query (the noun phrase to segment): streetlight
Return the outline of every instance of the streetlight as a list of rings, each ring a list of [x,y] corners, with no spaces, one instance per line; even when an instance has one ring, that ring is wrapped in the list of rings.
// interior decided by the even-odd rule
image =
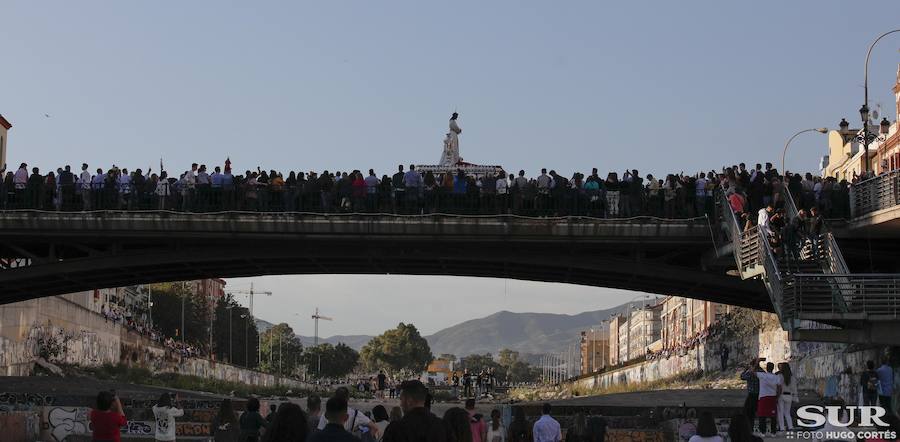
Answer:
[[[249,367],[248,359],[249,351],[248,339],[249,319],[248,321],[249,314],[241,314],[241,318],[245,320],[245,355],[244,366]]]
[[[228,362],[233,364],[233,313],[232,308],[233,310],[234,305],[227,305],[226,309],[229,315],[229,345]]]
[[[863,124],[863,130],[864,156],[865,171],[868,172],[869,167],[868,154],[868,147],[870,142],[875,140],[870,140],[870,135],[868,129],[868,118],[869,114],[868,101],[868,66],[871,53],[875,45],[884,37],[890,34],[900,32],[900,29],[896,29],[884,33],[878,36],[870,45],[868,49],[865,61],[864,74],[864,103],[860,110],[860,114]]]
[[[806,129],[798,132],[789,138],[785,144],[782,157],[782,168],[781,173],[786,176],[785,157],[790,144],[795,138],[801,134],[814,131],[824,134],[828,133],[828,128],[812,128],[810,129]],[[842,120],[840,128],[843,128],[846,122]]]

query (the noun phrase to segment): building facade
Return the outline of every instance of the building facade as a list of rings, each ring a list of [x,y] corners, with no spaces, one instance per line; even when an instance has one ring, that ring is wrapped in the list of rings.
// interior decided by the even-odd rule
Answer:
[[[0,115],[0,168],[7,164],[7,155],[8,133],[12,126],[7,119]]]
[[[609,354],[608,365],[616,365],[623,361],[620,357],[620,340],[619,331],[623,321],[623,317],[620,315],[613,315],[608,321],[608,330]]]
[[[686,343],[718,320],[727,310],[727,306],[712,302],[673,296],[668,296],[660,303],[661,311],[661,322],[660,349],[667,349],[675,348]]]
[[[627,346],[628,350],[628,360],[634,359],[643,356],[646,352],[660,337],[661,326],[660,315],[662,308],[661,304],[656,304],[632,311],[630,317],[630,324],[627,324],[629,333]]]
[[[580,350],[581,362],[581,367],[580,371],[582,375],[598,371],[609,365],[610,355],[610,330],[608,325],[604,324],[605,325],[595,329],[586,330],[581,332]]]
[[[893,113],[894,122],[887,121],[886,132],[882,130],[881,122],[872,116],[869,125],[869,133],[878,135],[877,139],[869,144],[868,155],[864,155],[864,145],[856,139],[861,129],[856,128],[852,129],[848,126],[839,130],[833,130],[828,133],[828,155],[822,158],[821,168],[823,176],[835,177],[839,180],[851,181],[857,176],[861,176],[866,170],[870,170],[877,174],[900,169],[900,126],[897,121],[900,117],[900,67],[898,68],[896,81],[893,87],[895,102],[892,110],[886,110],[885,113]]]

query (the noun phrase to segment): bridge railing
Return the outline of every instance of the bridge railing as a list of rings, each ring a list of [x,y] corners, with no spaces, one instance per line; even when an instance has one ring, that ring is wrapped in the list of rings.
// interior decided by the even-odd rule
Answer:
[[[644,216],[672,219],[688,219],[706,215],[705,210],[696,211],[695,204],[683,204],[676,200],[664,200],[662,191],[638,189],[637,193],[627,189],[616,190],[567,188],[542,191],[533,186],[500,190],[473,186],[455,190],[439,186],[419,188],[369,187],[336,186],[325,191],[318,187],[282,185],[182,186],[175,182],[137,185],[93,185],[86,187],[77,184],[34,188],[0,185],[0,210],[39,210],[71,212],[105,210],[159,210],[194,213],[233,211],[262,212],[354,213],[422,214],[435,213],[474,215],[512,214],[526,216],[584,216],[619,219]]]
[[[900,275],[882,274],[839,274],[833,275],[811,274],[795,274],[784,277],[784,296],[781,311],[785,318],[796,319],[823,320],[900,320]]]
[[[757,236],[758,250],[757,258],[764,269],[762,276],[771,300],[777,314],[784,324],[784,317],[780,307],[784,304],[783,282],[781,273],[778,266],[776,255],[771,245],[767,230],[758,226],[751,231]]]
[[[854,218],[866,215],[870,213],[900,205],[900,170],[896,170],[862,181],[852,184],[850,188],[850,199],[851,217]]]

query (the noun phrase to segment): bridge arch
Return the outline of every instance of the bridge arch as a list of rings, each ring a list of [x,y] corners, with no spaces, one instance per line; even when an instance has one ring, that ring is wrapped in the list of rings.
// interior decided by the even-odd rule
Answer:
[[[496,277],[636,290],[650,293],[690,297],[772,311],[772,307],[762,283],[725,274],[731,259],[713,260],[715,246],[712,229],[706,218],[667,220],[644,217],[632,219],[558,218],[527,218],[515,216],[459,216],[445,215],[401,216],[378,214],[227,213],[195,214],[160,212],[109,212],[75,213],[25,211],[0,213],[0,304],[85,290],[162,281],[289,274],[391,274]]]

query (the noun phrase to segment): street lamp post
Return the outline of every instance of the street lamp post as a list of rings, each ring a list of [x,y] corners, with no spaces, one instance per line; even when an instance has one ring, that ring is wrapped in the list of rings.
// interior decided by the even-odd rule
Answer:
[[[228,363],[233,364],[233,313],[232,308],[234,306],[230,305],[225,308],[228,312],[229,318],[229,344]]]
[[[789,138],[785,144],[783,151],[782,160],[782,166],[781,173],[785,176],[787,171],[785,165],[786,153],[792,141],[798,136],[804,133],[813,131],[825,134],[828,132],[828,128],[811,128],[809,129],[801,130]]]
[[[240,318],[244,319],[245,325],[245,355],[244,366],[249,368],[249,340],[248,336],[249,324],[249,314],[242,314]]]
[[[148,284],[147,287],[147,292],[148,314],[148,320],[150,328],[152,329],[152,306],[153,306],[151,297],[152,289],[152,284]]]
[[[185,291],[186,291],[185,287],[185,283],[186,282],[182,281],[182,285],[181,308],[181,333],[182,343],[184,346],[185,340],[185,300],[186,296]]]
[[[866,172],[869,172],[868,147],[870,142],[873,141],[870,137],[868,126],[869,111],[868,104],[868,67],[870,56],[875,45],[885,36],[895,33],[900,32],[900,29],[896,29],[884,33],[878,36],[869,46],[865,60],[864,75],[864,103],[860,110],[860,115],[862,119],[863,127],[863,133],[864,153],[863,157]]]

